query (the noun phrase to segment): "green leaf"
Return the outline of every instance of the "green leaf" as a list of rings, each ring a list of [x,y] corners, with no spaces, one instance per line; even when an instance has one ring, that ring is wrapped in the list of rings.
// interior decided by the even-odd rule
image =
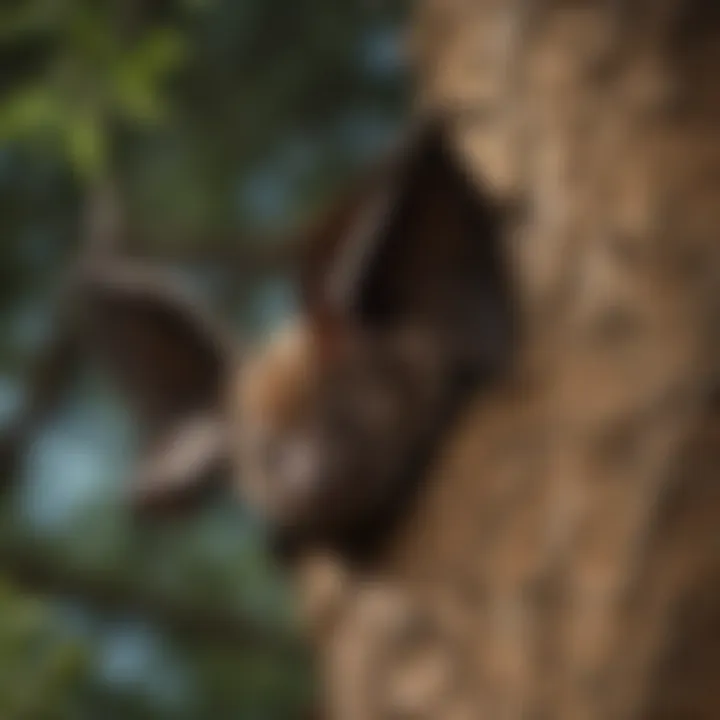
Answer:
[[[112,90],[116,111],[125,118],[140,123],[157,124],[166,117],[166,106],[163,99],[163,85],[169,74],[179,68],[186,56],[185,44],[181,35],[173,30],[165,29],[156,32],[147,37],[130,52],[123,55],[115,69],[112,81]]]
[[[47,133],[57,129],[62,122],[65,110],[52,88],[44,85],[37,85],[23,88],[5,100],[0,108],[0,139],[13,140],[23,139],[38,133]]]
[[[167,28],[153,32],[142,42],[137,47],[129,56],[129,62],[135,65],[138,70],[144,70],[148,77],[158,80],[170,72],[178,68],[187,56],[187,48],[183,36],[174,29]]]
[[[114,99],[114,104],[119,115],[128,120],[145,124],[157,124],[165,117],[166,111],[165,105],[157,89],[132,67],[122,67],[116,75],[113,89]]]
[[[67,123],[65,135],[66,151],[76,171],[81,175],[87,178],[94,178],[101,174],[105,169],[107,157],[107,140],[103,125],[97,115],[91,112],[79,112]]]
[[[58,13],[57,10],[62,9],[57,2],[50,0],[23,0],[12,5],[5,2],[0,9],[0,43],[17,43],[32,37],[54,31],[56,27]]]

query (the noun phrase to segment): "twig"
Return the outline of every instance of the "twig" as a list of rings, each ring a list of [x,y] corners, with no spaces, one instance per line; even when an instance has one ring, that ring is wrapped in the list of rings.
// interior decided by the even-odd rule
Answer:
[[[178,594],[165,592],[121,579],[114,573],[82,570],[61,561],[46,549],[32,547],[32,543],[0,543],[0,563],[3,575],[24,591],[39,595],[67,598],[87,603],[106,614],[134,614],[153,620],[161,626],[190,637],[235,645],[241,648],[253,648],[276,652],[284,657],[294,657],[300,649],[300,644],[287,633],[268,627],[240,612],[219,607],[209,607],[197,601],[189,601]]]
[[[189,238],[176,238],[172,244],[163,241],[160,237],[147,234],[136,234],[127,242],[124,257],[140,261],[191,264],[195,267],[221,267],[242,275],[260,275],[293,271],[299,262],[302,245],[293,234],[287,237],[227,235],[218,234],[197,239]]]

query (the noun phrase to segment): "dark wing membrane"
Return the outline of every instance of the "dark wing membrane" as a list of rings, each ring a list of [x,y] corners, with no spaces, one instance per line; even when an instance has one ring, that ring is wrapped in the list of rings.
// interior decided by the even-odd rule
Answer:
[[[154,511],[181,508],[194,502],[215,485],[220,474],[227,469],[228,450],[220,408],[222,390],[229,367],[231,346],[223,331],[208,318],[202,309],[167,276],[159,272],[127,265],[114,264],[109,267],[82,273],[77,286],[83,304],[82,315],[89,349],[101,362],[134,410],[144,447],[130,489],[135,507]]]
[[[110,268],[84,274],[79,284],[83,306],[83,316],[91,343],[90,348],[108,368],[111,376],[139,413],[141,420],[151,426],[195,410],[217,405],[228,364],[228,344],[223,333],[206,316],[203,310],[167,276],[157,272],[125,265],[114,265]]]

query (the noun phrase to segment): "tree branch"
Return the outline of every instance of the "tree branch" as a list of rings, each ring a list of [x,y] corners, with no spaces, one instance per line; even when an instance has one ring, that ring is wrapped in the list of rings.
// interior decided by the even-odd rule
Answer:
[[[292,271],[297,265],[303,246],[297,234],[247,236],[229,233],[205,236],[201,239],[188,236],[175,236],[172,245],[166,241],[167,233],[162,236],[146,233],[135,233],[126,243],[124,257],[138,261],[169,262],[214,267],[221,266],[243,275],[276,273]]]
[[[116,573],[82,570],[59,559],[45,548],[36,548],[30,543],[0,543],[0,564],[2,574],[22,590],[36,595],[68,598],[89,604],[101,612],[111,614],[138,614],[184,636],[275,652],[286,657],[295,657],[302,647],[287,633],[266,626],[242,613],[222,607],[210,607],[197,601],[187,600],[175,595],[119,578]]]

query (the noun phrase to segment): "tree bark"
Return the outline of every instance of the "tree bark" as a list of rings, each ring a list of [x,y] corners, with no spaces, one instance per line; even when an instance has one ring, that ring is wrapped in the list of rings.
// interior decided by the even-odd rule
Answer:
[[[589,719],[720,718],[720,405],[717,394],[720,363],[720,6],[713,0],[472,0],[424,0],[419,7],[414,45],[425,105],[449,107],[457,116],[457,141],[484,186],[519,209],[516,226],[504,238],[514,266],[524,336],[507,382],[478,398],[452,434],[409,520],[385,555],[362,578],[324,558],[312,558],[299,570],[306,600],[315,619],[326,676],[327,716],[341,720],[518,718]]]

